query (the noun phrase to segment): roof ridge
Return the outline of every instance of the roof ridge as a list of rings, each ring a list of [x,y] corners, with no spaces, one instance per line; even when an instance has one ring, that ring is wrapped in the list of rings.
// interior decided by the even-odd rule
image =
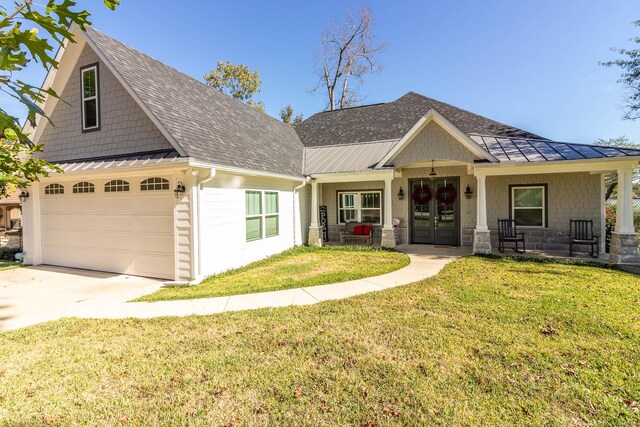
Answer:
[[[91,26],[86,26],[100,35],[109,39],[123,46],[136,52],[136,53],[148,58],[155,62],[176,72],[201,85],[205,88],[210,91],[219,93],[229,99],[253,110],[254,112],[263,114],[277,123],[284,125],[291,126],[282,122],[265,112],[257,110],[249,105],[224,93],[224,92],[219,91],[203,82],[171,65],[159,60],[144,52],[123,42],[104,33]]]
[[[366,141],[349,143],[345,144],[346,143],[340,144],[333,144],[317,146],[304,146],[305,150],[308,149],[318,149],[330,147],[338,147],[358,145],[375,144],[380,144],[390,142],[397,142],[401,139],[387,139],[383,140]]]

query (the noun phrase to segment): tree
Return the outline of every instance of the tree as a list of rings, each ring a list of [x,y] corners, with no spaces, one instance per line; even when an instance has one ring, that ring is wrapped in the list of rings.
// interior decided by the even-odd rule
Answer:
[[[294,112],[292,107],[290,104],[280,110],[280,116],[283,122],[288,124],[297,125],[303,121],[303,114],[296,114],[294,117],[293,114]]]
[[[622,57],[613,61],[600,62],[600,64],[606,67],[620,67],[623,71],[617,83],[623,84],[628,90],[625,101],[626,105],[626,110],[623,117],[624,119],[633,120],[640,118],[640,48],[632,49],[612,48],[613,51],[621,55]],[[630,40],[640,46],[640,37],[636,37]],[[640,20],[633,21],[633,25],[640,27]]]
[[[74,38],[68,28],[75,23],[82,31],[89,24],[89,11],[75,9],[76,3],[70,0],[49,0],[45,6],[35,4],[32,0],[22,0],[15,3],[14,8],[10,10],[0,4],[0,90],[22,103],[27,109],[27,119],[32,127],[36,127],[36,118],[39,114],[49,120],[40,106],[48,96],[59,98],[58,94],[51,88],[40,88],[14,77],[30,63],[38,63],[47,71],[58,66],[53,56],[54,48],[49,42],[59,45],[66,39],[74,43]],[[4,197],[18,187],[26,187],[28,183],[38,180],[40,176],[48,176],[50,171],[62,171],[42,159],[32,158],[33,154],[43,150],[43,146],[34,144],[24,132],[18,119],[0,107],[0,197]],[[113,11],[119,3],[119,0],[104,0],[104,4]],[[39,29],[44,31],[45,36],[40,36]]]
[[[599,146],[612,147],[618,147],[640,149],[640,144],[630,140],[625,136],[621,136],[621,137],[605,139],[601,138],[596,140],[594,144]],[[607,189],[605,196],[605,200],[608,200],[612,195],[616,193],[617,181],[617,176],[613,175],[614,176],[608,176],[605,180],[605,185]],[[640,167],[634,170],[633,177],[634,186],[640,184]]]
[[[361,6],[356,14],[350,11],[345,22],[340,25],[333,23],[324,31],[320,49],[316,59],[319,82],[314,91],[326,90],[328,109],[332,110],[357,105],[362,99],[359,86],[351,85],[353,76],[357,83],[362,84],[366,75],[371,72],[381,72],[381,67],[377,62],[378,55],[385,48],[384,43],[376,43],[376,37],[373,33],[373,18],[371,10],[365,6]]]
[[[261,101],[256,101],[252,99],[255,94],[260,92],[261,79],[257,70],[253,72],[244,64],[235,65],[228,61],[218,61],[216,69],[211,70],[204,78],[205,82],[210,86],[234,98],[246,103],[259,111],[264,112],[264,103]]]

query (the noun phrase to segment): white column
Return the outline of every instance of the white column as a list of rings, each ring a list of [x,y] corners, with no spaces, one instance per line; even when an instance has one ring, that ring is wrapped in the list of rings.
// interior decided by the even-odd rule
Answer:
[[[635,230],[633,220],[633,205],[632,182],[633,168],[629,167],[630,168],[618,169],[618,190],[616,214],[616,232],[626,234],[630,234],[635,233]]]
[[[477,180],[477,213],[476,230],[481,231],[488,231],[487,219],[486,196],[486,177],[482,175],[476,176]]]
[[[393,230],[392,221],[392,203],[393,199],[392,192],[392,178],[390,178],[385,180],[384,197],[384,223],[383,228],[389,230]]]
[[[319,224],[318,222],[319,206],[319,199],[318,184],[315,180],[311,182],[312,193],[311,198],[311,214],[310,227],[318,228]]]

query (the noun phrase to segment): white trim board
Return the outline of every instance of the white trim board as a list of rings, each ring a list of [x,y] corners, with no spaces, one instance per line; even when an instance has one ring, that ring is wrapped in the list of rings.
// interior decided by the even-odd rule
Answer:
[[[375,166],[377,170],[396,158],[399,154],[430,122],[434,121],[470,151],[477,156],[493,162],[499,162],[496,158],[481,147],[478,143],[473,140],[454,125],[434,108],[430,108],[428,111],[412,128],[386,156]]]

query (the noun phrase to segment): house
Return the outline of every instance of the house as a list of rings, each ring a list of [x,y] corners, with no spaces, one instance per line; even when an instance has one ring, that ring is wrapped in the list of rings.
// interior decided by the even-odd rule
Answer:
[[[296,245],[335,240],[347,220],[373,222],[376,241],[386,248],[396,246],[392,220],[399,219],[398,235],[399,243],[469,246],[479,253],[488,253],[495,244],[497,218],[514,218],[525,232],[529,247],[545,249],[566,248],[569,218],[592,218],[599,229],[604,229],[603,176],[612,172],[619,172],[619,217],[610,257],[613,262],[640,262],[631,212],[631,172],[640,159],[640,150],[591,146],[553,141],[411,92],[389,103],[318,113],[294,129],[183,74],[174,69],[89,27],[85,33],[73,28],[78,43],[64,44],[56,56],[61,65],[46,76],[45,85],[52,85],[65,102],[50,98],[42,106],[55,126],[42,119],[32,131],[34,140],[45,145],[43,156],[65,170],[34,183],[23,206],[25,261],[158,277],[178,282],[191,281],[254,261]],[[320,221],[326,219],[328,236],[324,236]]]
[[[21,213],[20,191],[14,191],[6,197],[0,199],[0,251],[4,248],[11,249],[19,249],[21,246],[21,237],[20,233]]]

